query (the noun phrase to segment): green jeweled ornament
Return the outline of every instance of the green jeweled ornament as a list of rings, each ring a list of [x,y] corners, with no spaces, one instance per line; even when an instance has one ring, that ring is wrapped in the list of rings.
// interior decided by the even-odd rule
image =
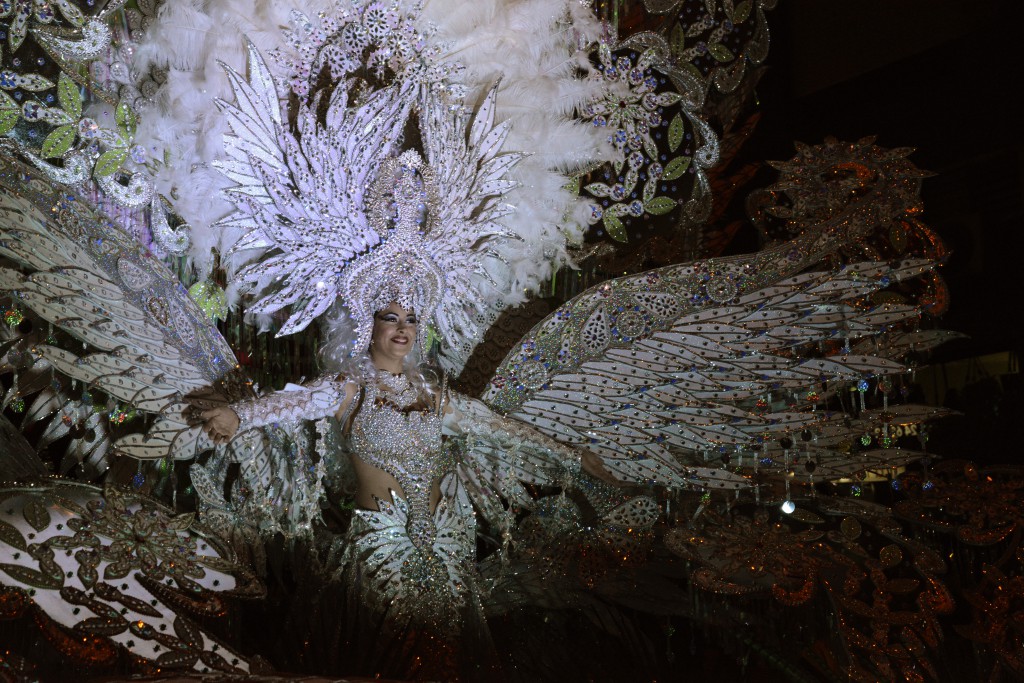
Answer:
[[[4,320],[7,325],[13,328],[21,324],[24,319],[24,315],[20,309],[14,307],[4,310]]]
[[[135,418],[136,412],[131,409],[125,409],[118,406],[109,411],[108,418],[111,424],[120,425]]]
[[[196,282],[188,291],[190,296],[210,319],[214,321],[226,318],[228,311],[227,299],[225,291],[217,285],[209,281]]]

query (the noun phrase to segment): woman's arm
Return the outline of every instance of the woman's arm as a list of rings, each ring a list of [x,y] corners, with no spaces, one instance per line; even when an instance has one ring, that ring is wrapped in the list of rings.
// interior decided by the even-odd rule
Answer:
[[[596,478],[608,483],[620,486],[625,485],[607,472],[598,456],[588,450],[563,444],[520,421],[507,418],[496,414],[480,401],[453,392],[446,408],[446,424],[456,427],[458,431],[491,440],[505,441],[523,447],[545,451],[555,456],[568,471],[575,473],[581,469]]]
[[[279,422],[292,422],[302,420],[314,420],[333,415],[338,416],[344,413],[356,394],[358,386],[354,381],[333,375],[325,375],[303,385],[288,384],[283,390],[270,393],[258,398],[202,411],[198,416],[203,425],[203,429],[214,442],[219,444],[228,442],[239,432]]]

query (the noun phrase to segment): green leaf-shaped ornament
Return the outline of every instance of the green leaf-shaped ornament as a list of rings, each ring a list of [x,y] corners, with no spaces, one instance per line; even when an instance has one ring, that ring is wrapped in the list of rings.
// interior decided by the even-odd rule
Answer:
[[[738,25],[744,22],[749,16],[751,12],[753,4],[751,0],[745,0],[737,5],[733,13],[732,21],[734,25]]]
[[[645,204],[649,202],[654,198],[660,178],[651,176],[647,179],[644,185],[643,192],[643,200]]]
[[[670,48],[673,55],[678,58],[682,56],[686,46],[686,41],[685,32],[680,24],[677,24],[672,30],[670,34]]]
[[[650,134],[646,134],[643,138],[643,148],[648,157],[652,159],[658,159],[658,152],[656,144]]]
[[[656,197],[649,202],[645,203],[644,207],[646,212],[652,215],[663,215],[668,213],[676,207],[677,203],[675,200],[667,197]]]
[[[56,590],[61,588],[63,584],[62,580],[58,581],[56,577],[52,577],[30,568],[20,565],[1,563],[0,569],[18,582],[40,589],[47,589]]]
[[[735,57],[730,50],[720,43],[713,43],[707,47],[712,56],[718,61],[723,63],[731,61],[735,59]]]
[[[74,125],[64,125],[52,130],[43,143],[41,153],[44,158],[53,158],[60,157],[71,148],[76,136],[76,130]]]
[[[121,148],[119,149],[112,149],[101,154],[95,165],[94,172],[94,176],[98,178],[108,176],[117,171],[128,157],[127,149]]]
[[[674,180],[682,176],[687,170],[691,162],[691,157],[676,157],[670,161],[665,168],[663,180]]]
[[[122,101],[117,106],[115,110],[115,121],[118,127],[122,132],[124,136],[129,138],[133,137],[136,129],[136,117],[134,112],[126,102]]]
[[[49,526],[51,519],[50,513],[46,506],[37,500],[32,500],[24,506],[22,512],[24,519],[38,532],[42,532]]]
[[[670,122],[668,132],[669,151],[673,152],[677,151],[685,135],[685,126],[681,115],[677,113]]]
[[[0,135],[5,135],[15,128],[18,122],[20,117],[18,110],[1,109],[0,112]]]
[[[627,242],[627,237],[625,227],[621,220],[617,217],[606,212],[603,219],[603,224],[609,236],[613,239],[620,242]]]
[[[27,545],[20,531],[12,525],[4,521],[0,520],[0,540],[10,546],[23,551],[27,550]]]
[[[5,134],[11,130],[17,123],[20,117],[22,108],[15,100],[4,92],[0,90],[0,134]]]
[[[62,109],[73,119],[76,120],[82,116],[82,106],[81,95],[77,85],[66,73],[62,72],[58,80],[57,89],[58,100]]]
[[[121,617],[114,619],[99,617],[89,617],[76,624],[74,628],[79,632],[102,636],[111,636],[120,634],[128,629],[129,622],[125,619]]]

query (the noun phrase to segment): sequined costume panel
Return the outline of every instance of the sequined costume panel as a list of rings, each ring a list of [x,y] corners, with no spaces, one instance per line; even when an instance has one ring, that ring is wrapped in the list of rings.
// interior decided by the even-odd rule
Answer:
[[[444,446],[441,433],[442,418],[438,411],[410,409],[417,397],[372,383],[365,388],[361,403],[352,418],[351,445],[353,456],[395,477],[404,496],[392,491],[391,500],[378,500],[378,510],[357,510],[345,542],[340,570],[361,594],[361,598],[394,625],[412,624],[436,629],[439,634],[451,636],[458,633],[464,610],[476,604],[472,594],[475,548],[475,520],[472,507],[464,495],[444,497],[432,511],[430,501],[432,486],[454,473],[455,459]]]
[[[377,384],[371,384],[365,390],[363,405],[353,420],[351,441],[353,453],[363,461],[392,475],[398,483],[413,516],[417,530],[412,539],[419,545],[429,541],[430,500],[432,485],[454,469],[454,459],[443,448],[441,430],[442,420],[437,411],[410,410],[399,408],[392,397]]]

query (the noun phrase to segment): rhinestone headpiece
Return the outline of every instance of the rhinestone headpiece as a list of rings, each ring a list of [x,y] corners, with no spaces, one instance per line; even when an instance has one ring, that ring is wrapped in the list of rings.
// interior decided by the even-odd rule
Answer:
[[[432,174],[416,151],[410,150],[383,163],[368,198],[368,213],[371,223],[383,240],[383,244],[356,260],[345,271],[339,291],[357,324],[356,350],[366,350],[371,336],[374,313],[395,302],[405,309],[415,311],[425,323],[432,319],[441,300],[445,285],[444,274],[431,257],[429,247],[424,236],[428,226],[428,207],[431,203]],[[420,324],[418,333],[423,341],[428,325]]]
[[[237,271],[236,280],[259,297],[248,308],[258,314],[290,313],[277,335],[299,332],[340,300],[357,326],[350,356],[366,352],[372,332],[373,314],[395,301],[421,318],[419,343],[430,327],[464,357],[486,327],[485,312],[509,295],[508,284],[516,278],[505,255],[529,243],[500,222],[516,209],[502,198],[519,185],[508,174],[525,155],[502,150],[511,124],[495,122],[496,85],[484,97],[471,116],[451,108],[441,96],[412,82],[398,82],[367,92],[349,92],[345,81],[305,101],[287,100],[292,110],[284,113],[273,77],[258,50],[249,46],[249,78],[227,69],[237,104],[221,103],[232,132],[224,137],[226,159],[214,163],[235,185],[224,192],[237,209],[218,224],[225,229],[246,231],[229,253],[246,253],[251,263]],[[419,139],[418,150],[398,151],[407,137]]]

